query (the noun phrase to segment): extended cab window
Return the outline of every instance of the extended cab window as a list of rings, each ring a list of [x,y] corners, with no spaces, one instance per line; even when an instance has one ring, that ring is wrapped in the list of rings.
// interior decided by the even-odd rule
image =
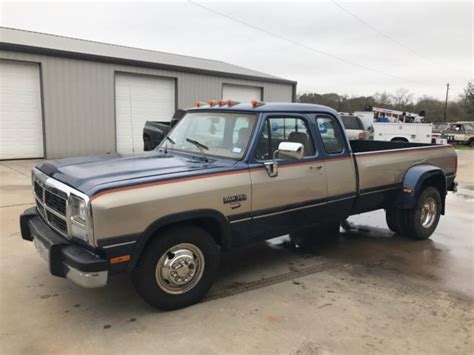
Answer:
[[[345,129],[358,130],[363,130],[364,128],[361,122],[357,117],[353,116],[342,116],[341,118]]]
[[[332,117],[322,116],[324,117],[317,117],[316,121],[323,143],[325,149],[327,153],[331,154],[340,153],[343,151],[343,143],[341,138],[338,132],[339,129],[336,120]]]
[[[273,159],[273,152],[278,149],[279,144],[284,141],[301,143],[304,147],[304,156],[313,156],[315,152],[313,141],[306,123],[303,119],[299,118],[283,117],[272,117],[266,119],[263,129],[259,136],[256,151],[256,159],[261,160]]]

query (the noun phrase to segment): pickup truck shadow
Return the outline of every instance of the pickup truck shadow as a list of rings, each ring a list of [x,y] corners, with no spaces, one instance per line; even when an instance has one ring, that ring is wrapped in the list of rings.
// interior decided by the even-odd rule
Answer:
[[[222,268],[220,276],[207,299],[220,298],[266,286],[276,283],[294,280],[300,277],[324,271],[330,269],[349,267],[351,272],[358,274],[363,273],[379,274],[383,276],[388,273],[403,274],[431,279],[436,278],[434,273],[441,260],[440,255],[441,251],[432,240],[415,241],[396,235],[388,229],[363,225],[359,225],[353,230],[346,232],[342,232],[340,238],[324,238],[324,236],[315,236],[301,246],[297,246],[290,242],[288,236],[278,238],[253,246],[225,254],[222,261]]]
[[[368,273],[382,276],[402,274],[416,275],[425,278],[437,277],[432,272],[434,264],[438,264],[440,251],[432,241],[414,241],[394,235],[389,229],[358,225],[356,229],[349,232],[341,232],[341,237],[330,240],[326,238],[314,238],[311,243],[300,247],[292,244],[287,235],[223,254],[219,276],[203,303],[210,301],[269,286],[278,283],[292,281],[304,276],[338,268],[348,269],[356,278]],[[127,275],[120,275],[111,278],[106,288],[85,290],[72,284],[69,294],[80,303],[83,310],[91,310],[113,317],[118,311],[138,317],[149,313],[152,308],[147,305],[137,296]]]

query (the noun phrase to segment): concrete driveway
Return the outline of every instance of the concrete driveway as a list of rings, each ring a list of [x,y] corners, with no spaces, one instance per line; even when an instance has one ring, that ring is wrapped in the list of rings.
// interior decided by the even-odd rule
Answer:
[[[474,202],[473,151],[459,151],[459,194],[448,196],[447,211],[431,240],[417,242],[396,236],[387,229],[382,211],[351,217],[358,230],[342,234],[340,240],[303,249],[294,247],[283,237],[225,255],[219,279],[204,302],[189,308],[172,312],[161,312],[151,308],[136,295],[126,275],[113,278],[107,287],[100,289],[82,289],[66,280],[51,276],[31,243],[21,240],[19,233],[18,215],[32,204],[29,170],[35,163],[31,161],[0,162],[0,352],[5,354],[32,353],[289,353],[297,354],[353,353],[459,353],[472,354],[474,350],[473,330],[474,316],[474,246],[473,238]]]

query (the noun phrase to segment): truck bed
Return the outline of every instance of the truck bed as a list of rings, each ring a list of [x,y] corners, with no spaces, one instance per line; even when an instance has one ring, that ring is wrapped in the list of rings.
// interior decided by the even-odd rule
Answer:
[[[456,170],[454,155],[456,154],[452,146],[420,143],[411,143],[376,141],[351,141],[350,143],[353,153],[357,174],[359,198],[356,204],[354,213],[359,213],[381,208],[392,203],[402,183],[408,169],[414,166],[425,164],[440,167],[447,178],[454,177]]]
[[[387,141],[365,140],[353,140],[349,142],[353,153],[360,153],[380,151],[408,148],[435,146],[437,145],[423,143],[415,143],[393,142]]]

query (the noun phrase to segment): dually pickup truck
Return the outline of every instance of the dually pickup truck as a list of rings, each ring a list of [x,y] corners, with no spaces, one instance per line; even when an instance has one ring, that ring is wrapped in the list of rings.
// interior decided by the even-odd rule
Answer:
[[[398,234],[417,239],[426,239],[432,235],[444,211],[447,192],[456,190],[457,155],[451,146],[409,143],[347,140],[341,121],[336,111],[320,105],[264,103],[241,104],[229,101],[224,104],[203,105],[189,110],[154,151],[132,156],[116,154],[91,157],[44,161],[31,171],[36,206],[25,211],[20,218],[22,239],[33,241],[39,253],[48,262],[50,274],[67,278],[84,287],[104,287],[113,273],[129,272],[139,295],[151,305],[166,310],[181,308],[195,303],[202,299],[219,273],[220,252],[286,234],[315,238],[338,234],[341,221],[352,215],[385,208],[388,227]]]

